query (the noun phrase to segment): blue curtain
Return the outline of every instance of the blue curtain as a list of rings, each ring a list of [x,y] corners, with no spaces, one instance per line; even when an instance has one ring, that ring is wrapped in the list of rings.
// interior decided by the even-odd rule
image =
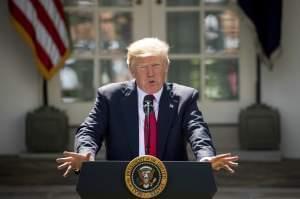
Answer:
[[[269,66],[272,62],[272,58],[278,51],[280,47],[281,33],[282,4],[282,0],[238,0],[238,4],[247,17],[248,17],[255,27],[259,42],[261,46],[262,51],[260,55],[264,58],[262,61],[266,61]]]

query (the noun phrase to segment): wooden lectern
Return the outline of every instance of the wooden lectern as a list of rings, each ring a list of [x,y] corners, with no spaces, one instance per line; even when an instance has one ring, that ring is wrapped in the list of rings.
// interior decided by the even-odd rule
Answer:
[[[212,199],[217,190],[212,169],[210,163],[205,162],[183,161],[165,161],[164,164],[167,170],[168,175],[168,179],[166,187],[162,193],[156,198],[185,199],[191,199],[195,198],[202,199]],[[96,161],[94,162],[84,162],[79,177],[77,187],[77,191],[82,199],[116,198],[120,199],[125,198],[137,198],[131,194],[127,188],[125,182],[125,169],[129,162],[130,161]]]

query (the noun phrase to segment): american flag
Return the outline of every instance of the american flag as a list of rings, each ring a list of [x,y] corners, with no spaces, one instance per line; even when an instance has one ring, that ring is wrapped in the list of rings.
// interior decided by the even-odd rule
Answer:
[[[45,79],[49,79],[62,67],[70,52],[70,43],[68,37],[67,27],[66,26],[63,8],[62,4],[60,0],[9,0],[8,2],[10,14],[14,25],[31,47],[34,53],[38,68]]]

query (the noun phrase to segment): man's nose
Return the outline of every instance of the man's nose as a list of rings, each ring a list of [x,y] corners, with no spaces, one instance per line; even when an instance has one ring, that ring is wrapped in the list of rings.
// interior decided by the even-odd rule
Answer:
[[[148,66],[147,67],[147,75],[149,76],[153,76],[154,72],[153,74],[153,69],[151,65],[150,65]]]

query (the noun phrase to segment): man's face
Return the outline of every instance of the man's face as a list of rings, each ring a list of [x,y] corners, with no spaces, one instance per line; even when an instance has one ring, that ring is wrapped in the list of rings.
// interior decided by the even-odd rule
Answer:
[[[159,56],[148,56],[144,57],[136,57],[132,59],[130,69],[133,76],[136,80],[138,87],[148,94],[152,94],[159,91],[162,87],[165,81],[167,74],[168,70],[168,66],[167,62],[163,57]]]

